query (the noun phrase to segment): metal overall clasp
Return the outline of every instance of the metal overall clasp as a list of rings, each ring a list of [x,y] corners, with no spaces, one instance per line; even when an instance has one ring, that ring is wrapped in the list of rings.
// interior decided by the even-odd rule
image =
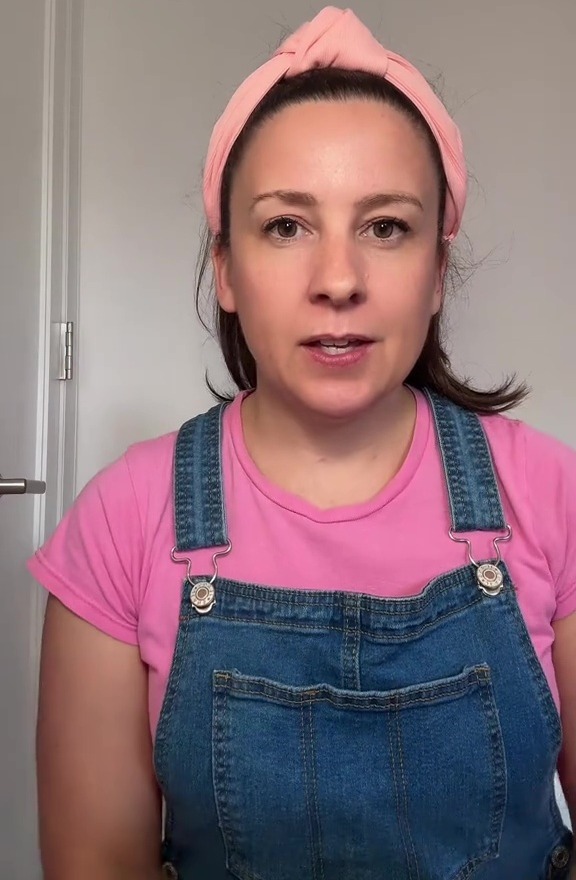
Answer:
[[[449,537],[455,542],[467,544],[468,556],[470,563],[476,568],[476,577],[478,584],[480,590],[488,596],[495,596],[499,594],[503,588],[504,578],[503,574],[499,566],[502,560],[502,556],[499,544],[508,541],[512,538],[512,530],[511,526],[507,524],[505,534],[497,536],[492,540],[496,555],[495,562],[479,563],[474,559],[472,552],[472,547],[470,539],[456,537],[452,529],[449,530]]]
[[[187,564],[187,569],[186,580],[191,587],[190,594],[190,601],[197,613],[202,615],[207,614],[211,611],[216,602],[216,594],[214,584],[218,575],[218,559],[228,554],[232,549],[232,543],[229,541],[226,548],[215,553],[212,558],[212,562],[214,571],[210,580],[206,580],[194,581],[191,569],[191,560],[187,557],[181,558],[177,558],[177,548],[173,547],[170,554],[172,561],[178,564]]]

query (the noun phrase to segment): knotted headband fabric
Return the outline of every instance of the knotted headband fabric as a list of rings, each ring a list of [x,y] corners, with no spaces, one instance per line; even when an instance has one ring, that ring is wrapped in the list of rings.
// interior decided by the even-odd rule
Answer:
[[[369,72],[385,77],[415,105],[427,123],[440,149],[448,185],[448,190],[443,232],[446,240],[452,240],[460,228],[466,200],[467,174],[460,132],[444,106],[421,73],[404,58],[385,49],[350,9],[343,10],[327,6],[311,21],[306,23],[285,40],[271,58],[249,76],[237,89],[214,128],[209,145],[205,167],[203,190],[205,210],[210,229],[215,236],[220,232],[220,200],[223,171],[231,150],[251,114],[274,85],[283,78],[295,76],[310,69],[332,67]]]

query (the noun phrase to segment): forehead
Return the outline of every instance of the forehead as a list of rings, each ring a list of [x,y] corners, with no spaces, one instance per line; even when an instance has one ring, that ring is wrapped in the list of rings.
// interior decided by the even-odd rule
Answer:
[[[311,101],[286,107],[264,122],[249,140],[235,175],[234,188],[247,193],[262,189],[289,188],[311,191],[323,189],[349,191],[393,188],[416,191],[421,195],[437,192],[437,174],[430,148],[425,135],[406,114],[391,106],[373,99],[354,99],[350,100]]]

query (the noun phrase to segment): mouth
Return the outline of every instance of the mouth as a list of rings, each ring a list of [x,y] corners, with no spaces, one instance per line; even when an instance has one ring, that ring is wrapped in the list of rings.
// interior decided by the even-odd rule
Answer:
[[[369,337],[355,335],[343,336],[331,336],[329,335],[312,337],[304,341],[302,345],[308,348],[314,348],[322,352],[327,355],[337,356],[352,352],[362,347],[369,345],[375,341]]]

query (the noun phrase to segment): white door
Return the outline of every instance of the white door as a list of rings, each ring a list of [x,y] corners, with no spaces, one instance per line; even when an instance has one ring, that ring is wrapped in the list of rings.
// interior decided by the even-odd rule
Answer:
[[[0,176],[1,208],[0,260],[1,272],[0,370],[0,472],[6,477],[39,477],[36,451],[40,306],[39,288],[41,241],[44,6],[42,0],[12,0],[0,28],[0,117],[2,126]],[[0,754],[1,772],[0,799],[0,877],[38,878],[35,835],[33,761],[33,719],[34,679],[31,637],[37,597],[35,589],[24,568],[24,560],[33,551],[36,503],[33,496],[0,496]]]
[[[25,562],[72,496],[73,455],[64,441],[66,418],[74,423],[75,396],[58,377],[58,329],[63,320],[75,317],[73,280],[67,277],[75,264],[75,247],[62,247],[75,216],[74,125],[72,78],[80,47],[78,14],[72,12],[74,0],[9,0],[3,4],[0,31],[0,472],[6,480],[0,483],[0,877],[12,880],[38,880],[41,874],[38,855],[34,763],[34,737],[39,639],[45,599],[26,572]],[[8,478],[21,478],[25,484],[8,485]],[[28,494],[12,494],[23,488]],[[47,494],[41,493],[46,480]]]

